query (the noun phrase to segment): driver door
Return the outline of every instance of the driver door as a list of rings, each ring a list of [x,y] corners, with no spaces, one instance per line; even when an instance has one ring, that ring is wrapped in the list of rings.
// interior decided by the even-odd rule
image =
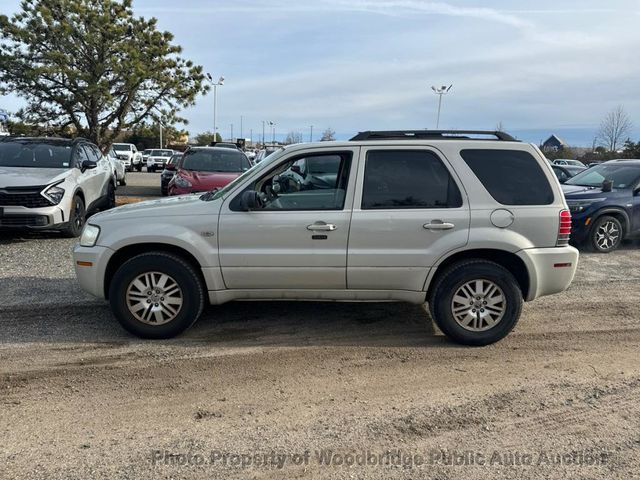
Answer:
[[[346,289],[346,269],[347,247],[357,161],[359,147],[327,149],[305,155],[289,155],[245,189],[226,200],[221,211],[218,230],[219,258],[225,285],[230,289]],[[245,190],[254,190],[260,193],[264,203],[262,208],[243,212],[240,198]]]

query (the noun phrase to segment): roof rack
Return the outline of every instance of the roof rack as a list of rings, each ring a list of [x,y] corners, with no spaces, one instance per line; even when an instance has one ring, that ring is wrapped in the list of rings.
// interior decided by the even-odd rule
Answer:
[[[354,141],[394,139],[403,139],[407,140],[416,139],[463,139],[486,140],[470,137],[467,135],[479,135],[492,136],[501,141],[519,141],[505,132],[495,131],[469,130],[399,130],[397,131],[368,131],[360,132],[349,140]]]

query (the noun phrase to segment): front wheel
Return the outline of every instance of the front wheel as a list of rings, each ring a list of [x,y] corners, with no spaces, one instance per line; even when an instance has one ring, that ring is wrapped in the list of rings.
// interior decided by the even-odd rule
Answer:
[[[111,209],[115,207],[116,205],[116,188],[114,184],[115,183],[109,182],[109,184],[107,188],[107,199],[105,209]]]
[[[523,297],[519,285],[513,275],[501,265],[485,260],[469,260],[452,265],[437,279],[429,303],[431,314],[439,328],[452,340],[465,345],[482,346],[497,342],[506,336],[515,326],[520,316],[523,302]]]
[[[67,227],[62,231],[63,235],[71,238],[80,236],[81,233],[86,220],[86,208],[83,200],[79,195],[75,195],[73,199]]]
[[[109,289],[109,300],[113,313],[124,328],[131,333],[142,338],[153,339],[163,339],[175,337],[190,327],[201,314],[205,301],[203,284],[195,268],[179,256],[162,252],[150,252],[138,255],[125,262],[115,273]]]
[[[601,253],[608,253],[617,249],[621,244],[623,236],[623,227],[620,221],[615,217],[604,215],[595,221],[590,231],[589,243],[591,248],[595,251]]]
[[[136,171],[139,172],[143,171],[142,170],[142,164],[138,164],[136,167]]]

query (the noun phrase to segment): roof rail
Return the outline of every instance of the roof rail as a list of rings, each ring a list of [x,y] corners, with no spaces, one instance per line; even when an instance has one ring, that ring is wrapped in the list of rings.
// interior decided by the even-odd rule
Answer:
[[[492,136],[501,141],[519,141],[505,132],[495,131],[469,130],[399,130],[397,131],[368,131],[360,132],[349,140],[352,141],[374,140],[395,139],[403,139],[407,140],[418,139],[464,139],[485,140],[470,137],[467,135],[479,135]]]

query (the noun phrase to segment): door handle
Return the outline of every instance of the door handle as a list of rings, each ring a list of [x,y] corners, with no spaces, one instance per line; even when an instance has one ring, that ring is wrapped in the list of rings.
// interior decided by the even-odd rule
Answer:
[[[314,222],[316,223],[306,226],[307,230],[314,231],[335,231],[337,228],[337,226],[333,224],[328,224],[324,222]]]
[[[424,224],[423,227],[424,228],[428,230],[435,231],[451,230],[456,226],[452,223],[443,222],[439,220],[434,220],[430,223]]]

